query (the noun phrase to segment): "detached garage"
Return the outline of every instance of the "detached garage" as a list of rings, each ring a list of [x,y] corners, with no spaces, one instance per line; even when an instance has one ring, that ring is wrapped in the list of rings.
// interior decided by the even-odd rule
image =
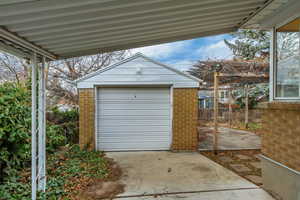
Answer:
[[[157,62],[141,54],[137,54],[132,57],[86,76],[76,81],[79,94],[80,120],[80,146],[103,151],[157,150],[192,151],[196,150],[198,145],[197,130],[198,106],[197,94],[200,80],[194,77]]]

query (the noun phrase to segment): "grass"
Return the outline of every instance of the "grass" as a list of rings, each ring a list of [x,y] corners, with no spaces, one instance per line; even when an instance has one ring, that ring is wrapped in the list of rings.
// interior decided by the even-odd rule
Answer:
[[[99,152],[80,150],[76,144],[72,146],[67,146],[62,148],[57,152],[48,156],[47,163],[47,186],[46,197],[38,193],[38,199],[61,200],[67,200],[76,199],[76,197],[80,192],[84,191],[89,184],[96,180],[104,180],[109,179],[111,172],[111,161],[105,157],[103,153]],[[23,170],[18,177],[12,177],[0,186],[0,200],[31,200],[30,168]]]

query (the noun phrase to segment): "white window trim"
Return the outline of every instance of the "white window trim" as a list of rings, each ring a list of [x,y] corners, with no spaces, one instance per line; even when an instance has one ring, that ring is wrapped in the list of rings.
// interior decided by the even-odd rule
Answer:
[[[276,30],[280,27],[300,17],[300,14],[298,14],[276,25],[271,31],[271,35],[270,56],[270,81],[269,85],[270,85],[269,91],[270,91],[269,97],[269,101],[272,102],[272,101],[291,102],[300,102],[300,97],[276,97],[276,92],[277,72],[277,35]]]

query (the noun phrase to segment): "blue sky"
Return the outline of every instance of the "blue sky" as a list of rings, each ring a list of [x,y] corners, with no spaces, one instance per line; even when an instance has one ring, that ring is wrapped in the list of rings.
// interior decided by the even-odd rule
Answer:
[[[233,40],[231,36],[227,34],[220,35],[207,37],[206,37],[168,43],[157,45],[138,48],[130,50],[134,53],[140,52],[154,59],[169,65],[183,71],[187,70],[190,66],[198,60],[217,59],[228,59],[232,58],[232,53],[224,43],[224,39]]]

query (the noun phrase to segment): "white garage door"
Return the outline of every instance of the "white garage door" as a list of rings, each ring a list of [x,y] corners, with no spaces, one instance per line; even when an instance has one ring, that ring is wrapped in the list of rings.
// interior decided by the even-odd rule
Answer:
[[[111,151],[134,150],[166,150],[170,149],[171,138],[170,131],[171,122],[170,103],[170,88],[99,88],[97,92],[97,146],[98,150]]]

